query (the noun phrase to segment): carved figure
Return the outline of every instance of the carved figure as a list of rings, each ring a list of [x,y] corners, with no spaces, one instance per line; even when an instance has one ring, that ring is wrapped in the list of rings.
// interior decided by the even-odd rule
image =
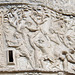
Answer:
[[[14,35],[14,37],[16,37],[18,43],[18,47],[16,47],[16,50],[20,50],[18,51],[22,54],[19,56],[24,57],[26,57],[31,65],[33,69],[34,67],[32,59],[31,61],[30,53],[27,49],[25,45],[24,41],[21,35],[21,33],[20,35],[17,31]]]
[[[47,70],[45,69],[52,70],[58,70],[60,71],[64,69],[64,71],[68,70],[69,69],[68,66],[70,64],[75,64],[75,46],[75,25],[69,25],[72,23],[67,23],[68,21],[65,22],[65,15],[58,13],[54,12],[56,11],[51,10],[45,6],[38,5],[36,6],[29,5],[19,6],[21,5],[14,6],[12,5],[8,10],[8,7],[6,13],[5,11],[4,19],[5,21],[4,34],[6,45],[5,47],[9,47],[14,48],[20,52],[20,57],[25,57],[31,65],[33,69],[34,68],[41,69],[41,68]],[[62,65],[63,67],[63,69],[59,69],[61,68]],[[70,67],[73,69],[74,71],[74,67]],[[64,49],[65,51],[61,50]],[[58,18],[56,17],[59,16]]]

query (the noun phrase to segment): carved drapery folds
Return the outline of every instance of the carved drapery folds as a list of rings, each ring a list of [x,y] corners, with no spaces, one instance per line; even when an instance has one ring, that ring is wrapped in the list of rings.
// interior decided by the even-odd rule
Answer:
[[[3,12],[3,33],[5,44],[5,46],[4,44],[5,49],[10,49],[8,48],[15,49],[16,56],[15,54],[16,62],[17,67],[21,69],[21,67],[23,67],[22,69],[29,69],[33,70],[35,69],[39,70],[40,69],[50,71],[69,71],[71,70],[74,74],[75,72],[75,24],[74,19],[69,16],[58,13],[52,10],[45,6],[37,5],[27,5],[23,4],[25,5],[15,5],[1,6],[0,10]],[[23,63],[24,62],[26,63]]]

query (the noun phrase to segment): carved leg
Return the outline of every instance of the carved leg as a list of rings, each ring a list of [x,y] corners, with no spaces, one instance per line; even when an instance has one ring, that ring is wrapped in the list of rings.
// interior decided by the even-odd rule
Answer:
[[[63,63],[63,67],[64,71],[67,71],[68,69],[68,62],[66,58]]]

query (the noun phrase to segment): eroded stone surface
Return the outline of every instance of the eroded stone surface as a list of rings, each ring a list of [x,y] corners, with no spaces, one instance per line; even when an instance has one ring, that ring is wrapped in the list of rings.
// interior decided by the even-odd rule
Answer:
[[[20,71],[30,71],[28,70],[36,71],[49,72],[50,75],[50,72],[56,73],[51,75],[57,75],[56,71],[57,72],[59,72],[58,75],[67,75],[66,72],[71,74],[75,74],[75,20],[74,22],[75,18],[74,13],[75,13],[74,9],[74,0],[45,0],[47,1],[41,0],[26,0],[26,2],[21,0],[22,1],[6,1],[0,0],[1,4],[0,5],[0,42],[0,70],[3,71],[9,72]],[[13,53],[11,54],[8,52],[8,56],[6,51],[12,51]],[[30,75],[41,75],[39,74],[33,74],[33,73]],[[5,3],[6,5],[3,4]],[[61,73],[64,72],[66,73]],[[31,74],[26,74],[29,75]],[[43,75],[45,74],[40,74]],[[46,73],[45,75],[47,75]],[[12,4],[9,4],[10,3]],[[28,4],[25,4],[26,3]],[[71,5],[73,6],[70,6]],[[9,58],[10,57],[12,58]]]

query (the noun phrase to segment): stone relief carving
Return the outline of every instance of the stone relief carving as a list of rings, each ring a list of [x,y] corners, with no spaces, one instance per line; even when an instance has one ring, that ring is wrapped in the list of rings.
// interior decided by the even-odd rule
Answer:
[[[33,69],[52,71],[69,71],[71,70],[74,74],[75,72],[75,26],[74,19],[69,17],[70,16],[65,16],[54,11],[49,9],[48,7],[39,5],[38,6],[28,5],[11,5],[4,7],[5,6],[1,7],[0,11],[1,10],[2,10],[4,14],[2,15],[4,16],[3,19],[4,20],[3,27],[3,31],[5,42],[6,43],[5,46],[6,50],[8,48],[14,48],[16,50],[17,56],[16,54],[16,59],[18,59],[22,57],[26,60],[28,65],[25,65],[26,69],[30,69],[35,70]]]

